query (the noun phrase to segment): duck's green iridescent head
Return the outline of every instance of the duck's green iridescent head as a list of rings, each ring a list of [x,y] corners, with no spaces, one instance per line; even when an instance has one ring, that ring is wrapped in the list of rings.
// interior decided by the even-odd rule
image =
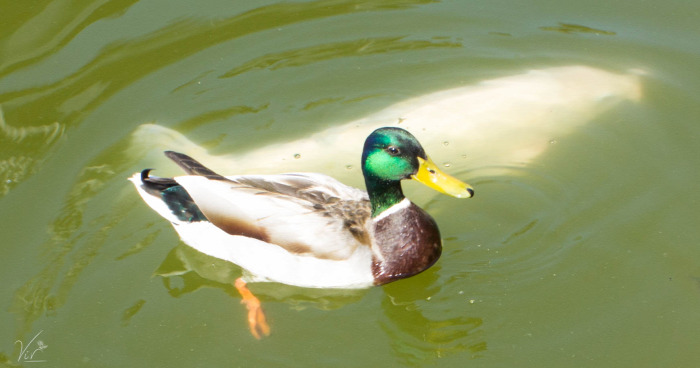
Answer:
[[[400,201],[404,198],[401,190],[400,181],[404,179],[414,179],[440,192],[459,198],[467,198],[473,196],[473,189],[467,184],[442,172],[428,157],[423,148],[415,137],[404,129],[393,127],[378,128],[366,139],[362,156],[362,169],[372,205],[372,213],[373,217]]]

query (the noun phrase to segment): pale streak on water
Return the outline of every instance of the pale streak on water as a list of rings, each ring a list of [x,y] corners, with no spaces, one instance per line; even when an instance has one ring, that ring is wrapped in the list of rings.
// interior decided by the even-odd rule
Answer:
[[[637,2],[504,4],[397,0],[236,4],[116,1],[75,4],[57,0],[41,4],[4,4],[0,27],[0,212],[4,245],[0,276],[5,284],[0,322],[0,362],[17,364],[18,341],[28,341],[43,329],[44,359],[57,366],[125,364],[131,366],[255,365],[260,366],[358,365],[373,366],[589,366],[696,366],[700,359],[694,342],[699,340],[698,197],[693,185],[697,180],[699,89],[695,28],[699,4],[645,4]],[[406,111],[423,105],[419,97],[461,86],[481,97],[488,86],[480,83],[574,64],[605,72],[636,88],[614,88],[583,105],[545,97],[525,83],[516,95],[529,100],[521,110],[505,103],[510,87],[464,109],[471,114],[457,128],[471,127],[477,116],[519,121],[562,123],[566,130],[501,130],[475,137],[444,127],[432,137],[418,128],[428,152],[451,173],[475,185],[477,197],[461,202],[407,185],[408,196],[432,213],[440,225],[445,247],[442,259],[423,275],[368,291],[341,293],[264,284],[256,285],[271,318],[274,335],[260,342],[250,338],[232,281],[241,269],[194,252],[179,242],[173,230],[142,203],[125,178],[148,166],[167,176],[178,171],[161,157],[161,149],[181,149],[229,173],[315,169],[360,187],[359,166],[352,152],[360,147],[335,143],[320,156],[344,159],[320,164],[315,138],[346,135],[359,140],[365,119],[408,126],[417,120]],[[583,90],[593,78],[578,78],[571,88]],[[538,136],[539,146],[514,145]]]

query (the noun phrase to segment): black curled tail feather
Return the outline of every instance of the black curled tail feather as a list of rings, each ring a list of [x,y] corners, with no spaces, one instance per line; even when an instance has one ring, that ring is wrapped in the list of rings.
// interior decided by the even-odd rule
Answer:
[[[208,221],[197,205],[187,191],[172,178],[151,177],[149,174],[152,169],[146,169],[141,172],[141,180],[143,184],[143,188],[149,193],[160,198],[167,205],[170,210],[179,220],[188,222],[203,221]]]
[[[167,178],[153,177],[149,176],[150,172],[154,169],[148,168],[141,171],[141,181],[147,189],[158,191],[160,192],[166,189],[180,185],[172,178]]]

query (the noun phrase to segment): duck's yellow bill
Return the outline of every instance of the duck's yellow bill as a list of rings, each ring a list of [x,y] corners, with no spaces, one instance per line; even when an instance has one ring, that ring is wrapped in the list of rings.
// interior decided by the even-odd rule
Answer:
[[[474,196],[474,189],[469,185],[441,171],[430,158],[424,159],[417,157],[420,164],[418,172],[411,178],[433,189],[448,195],[459,198],[468,198]]]

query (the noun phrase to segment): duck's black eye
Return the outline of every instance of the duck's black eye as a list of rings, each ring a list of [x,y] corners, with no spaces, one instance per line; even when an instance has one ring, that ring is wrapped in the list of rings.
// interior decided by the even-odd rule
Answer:
[[[395,156],[400,154],[400,149],[395,146],[390,146],[386,148],[387,152],[388,152],[392,155]]]

